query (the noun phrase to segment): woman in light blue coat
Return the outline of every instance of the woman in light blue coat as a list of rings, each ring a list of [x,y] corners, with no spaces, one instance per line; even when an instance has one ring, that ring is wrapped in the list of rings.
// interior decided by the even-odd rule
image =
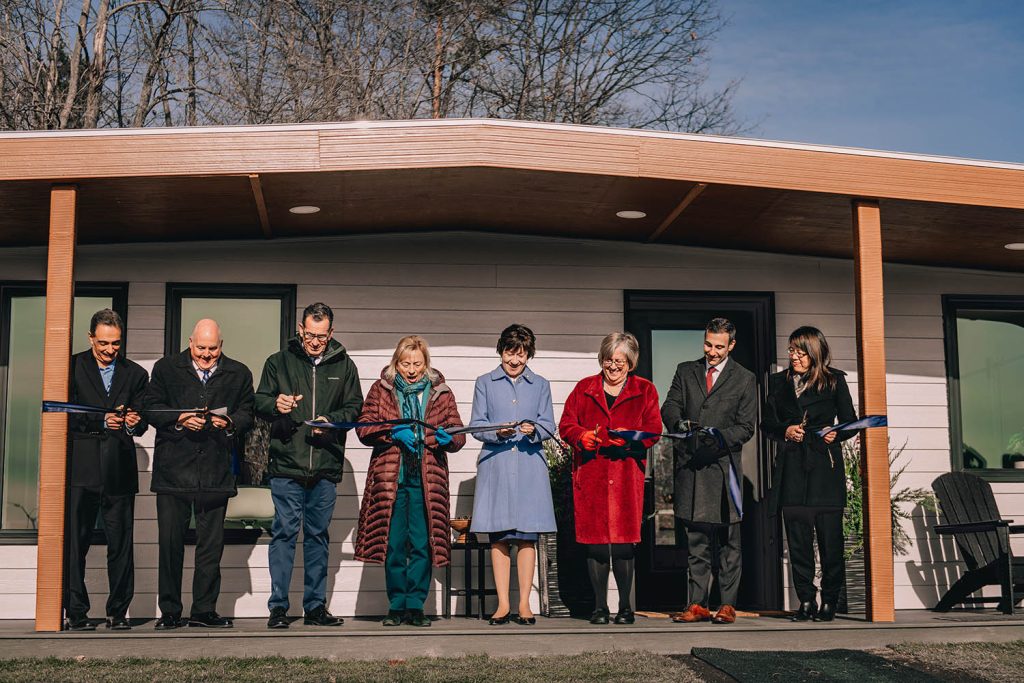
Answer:
[[[498,606],[489,623],[493,625],[507,624],[510,620],[525,626],[536,623],[529,602],[535,570],[537,534],[556,530],[548,472],[542,441],[552,436],[555,429],[550,386],[547,380],[532,372],[526,365],[535,352],[535,335],[524,325],[513,324],[503,331],[496,346],[502,363],[493,372],[477,377],[470,426],[515,423],[523,419],[535,422],[476,434],[476,438],[485,443],[476,464],[478,469],[471,526],[471,532],[488,534],[492,545],[491,556]],[[516,559],[519,589],[519,612],[514,617],[511,612],[509,593],[511,569],[510,547],[517,545]]]

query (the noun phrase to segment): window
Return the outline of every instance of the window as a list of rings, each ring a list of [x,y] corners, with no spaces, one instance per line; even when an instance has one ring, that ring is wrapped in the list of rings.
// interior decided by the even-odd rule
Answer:
[[[3,473],[0,491],[0,538],[9,542],[35,542],[38,507],[39,448],[41,416],[45,289],[44,283],[0,283],[0,436],[0,469]],[[95,311],[108,307],[118,311],[126,321],[127,284],[89,284],[79,283],[76,288],[73,327],[72,354],[88,349],[88,324]],[[128,335],[126,330],[123,349],[127,348]]]
[[[971,471],[993,480],[1024,480],[1024,345],[1024,296],[946,296],[943,300],[953,469]]]
[[[167,287],[167,323],[165,327],[165,354],[169,355],[180,352],[187,347],[190,334],[197,320],[208,318],[216,320],[220,326],[224,342],[223,349],[225,355],[246,365],[253,374],[254,384],[258,385],[264,363],[269,356],[283,348],[296,330],[296,294],[294,285],[187,284],[169,283]],[[228,518],[225,522],[225,543],[253,543],[260,535],[263,522],[244,521]],[[244,443],[239,442],[235,451],[239,454],[244,450]],[[190,531],[185,538],[187,542],[194,542],[194,534]]]

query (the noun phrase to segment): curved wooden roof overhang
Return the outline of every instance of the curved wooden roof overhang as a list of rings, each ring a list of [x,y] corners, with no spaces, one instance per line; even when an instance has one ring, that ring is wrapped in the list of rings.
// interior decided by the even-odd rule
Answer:
[[[881,200],[886,261],[1020,271],[1023,259],[1002,245],[1024,239],[1024,165],[720,137],[554,124],[482,120],[443,120],[243,127],[118,130],[0,134],[0,204],[7,208],[0,220],[0,245],[45,244],[49,186],[70,181],[79,186],[79,238],[82,243],[313,236],[452,229],[643,241],[841,257],[852,257],[850,199]],[[298,217],[287,210],[300,203],[320,206],[319,214]],[[632,222],[614,216],[621,209],[645,211],[646,218]]]

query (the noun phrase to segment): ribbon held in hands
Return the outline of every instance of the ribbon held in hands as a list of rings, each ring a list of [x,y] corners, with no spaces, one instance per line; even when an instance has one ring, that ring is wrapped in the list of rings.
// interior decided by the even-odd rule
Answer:
[[[123,417],[131,408],[125,406],[118,409],[113,409],[89,405],[55,401],[42,401],[42,412],[54,412],[80,414],[100,414],[113,413]],[[228,412],[227,407],[213,408],[191,408],[139,409],[135,412],[144,413],[192,413],[198,416],[216,415],[227,418]]]
[[[870,428],[881,427],[887,426],[887,415],[869,415],[860,419],[823,428],[815,432],[819,437],[823,437],[831,432],[846,431],[857,431]]]
[[[724,438],[720,431],[712,427],[699,427],[692,423],[692,427],[689,431],[673,433],[650,432],[635,430],[609,430],[609,434],[615,436],[631,441],[640,441],[657,438],[667,438],[677,440],[684,440],[689,439],[701,433],[707,434],[715,439],[720,449],[725,450],[726,447]]]

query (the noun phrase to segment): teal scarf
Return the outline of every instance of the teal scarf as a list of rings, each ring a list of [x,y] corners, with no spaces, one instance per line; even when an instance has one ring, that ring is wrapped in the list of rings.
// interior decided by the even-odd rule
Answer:
[[[409,418],[423,421],[431,385],[430,379],[426,375],[418,381],[411,384],[399,375],[395,376],[395,389],[399,399],[399,406],[402,418]],[[420,479],[420,461],[422,457],[425,433],[422,425],[414,424],[413,428],[416,434],[418,447],[415,452],[408,452],[405,447],[401,447],[402,455],[402,470],[399,478],[400,482],[407,481],[411,483]]]

